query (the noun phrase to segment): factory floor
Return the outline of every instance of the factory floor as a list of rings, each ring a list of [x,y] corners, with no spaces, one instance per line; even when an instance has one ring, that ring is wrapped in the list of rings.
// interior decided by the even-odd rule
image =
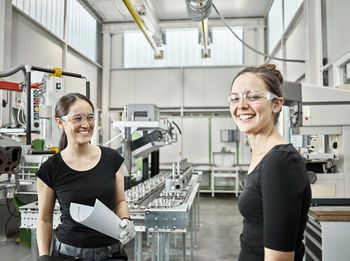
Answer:
[[[197,245],[193,252],[193,261],[200,261],[212,260],[229,261],[237,260],[240,248],[239,245],[239,236],[242,230],[242,218],[237,207],[237,201],[232,194],[215,194],[215,198],[211,198],[210,194],[201,194],[200,203],[200,228],[197,234]],[[5,243],[0,243],[0,261],[27,261],[32,260],[28,254],[28,249],[21,247],[15,241],[16,235],[14,235]],[[180,234],[177,238],[177,248],[174,247],[174,237],[170,236],[170,252],[180,252],[182,244]],[[142,256],[142,261],[151,260],[150,254],[146,254],[152,250],[147,246],[145,236],[143,242],[143,252],[145,252]],[[125,248],[130,260],[134,260],[134,244],[132,240]],[[187,260],[190,260],[189,237],[187,240]],[[182,260],[181,256],[170,256],[170,260]]]

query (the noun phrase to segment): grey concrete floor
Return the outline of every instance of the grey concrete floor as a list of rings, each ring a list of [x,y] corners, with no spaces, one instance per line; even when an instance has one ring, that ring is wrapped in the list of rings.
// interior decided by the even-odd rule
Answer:
[[[197,234],[197,245],[194,249],[193,261],[228,261],[237,260],[240,249],[239,236],[242,230],[242,218],[237,207],[237,201],[232,194],[215,194],[215,198],[211,198],[210,194],[201,194],[200,205],[200,228]],[[8,242],[0,243],[0,261],[27,261],[32,260],[29,255],[29,249],[18,246],[20,244],[13,242],[17,235],[13,235]],[[181,251],[182,240],[181,235],[177,236],[177,246],[174,248],[174,237],[173,234],[170,238],[171,253],[177,252]],[[125,248],[130,260],[134,260],[134,255],[133,250],[134,242],[130,241]],[[147,248],[145,236],[143,242],[143,252],[150,252],[150,247]],[[151,260],[150,254],[144,253],[142,257],[143,261]],[[180,256],[170,256],[170,261],[182,260]],[[187,254],[190,254],[189,241],[189,237],[187,240]],[[186,260],[191,260],[188,255]]]

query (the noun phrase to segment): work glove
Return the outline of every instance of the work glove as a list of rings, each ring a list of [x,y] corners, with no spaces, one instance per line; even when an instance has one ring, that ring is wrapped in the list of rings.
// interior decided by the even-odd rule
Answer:
[[[120,234],[120,242],[124,245],[126,244],[135,237],[136,233],[135,228],[133,223],[130,219],[126,218],[123,218],[120,223],[120,227],[124,228],[123,229],[123,230]]]

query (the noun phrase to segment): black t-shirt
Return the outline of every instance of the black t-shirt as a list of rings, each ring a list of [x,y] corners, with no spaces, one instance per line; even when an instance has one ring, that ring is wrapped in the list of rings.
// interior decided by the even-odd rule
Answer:
[[[251,173],[247,177],[246,186],[238,201],[238,207],[244,218],[243,223],[243,231],[240,238],[241,244],[241,252],[239,258],[240,261],[260,261],[264,260],[264,247],[280,251],[295,251],[295,256],[294,260],[302,260],[304,254],[303,235],[308,217],[308,212],[311,201],[311,190],[307,173],[304,161],[301,156],[291,144],[275,145],[263,158]]]
[[[59,241],[63,243],[78,247],[91,248],[106,246],[116,243],[117,240],[74,221],[71,217],[69,210],[71,202],[92,206],[94,206],[96,198],[98,199],[114,212],[115,204],[115,192],[116,188],[115,181],[115,174],[118,170],[123,162],[123,157],[116,151],[106,147],[100,147],[101,151],[101,157],[96,166],[89,170],[85,171],[79,171],[71,169],[63,160],[60,153],[56,154],[43,163],[36,174],[42,181],[55,190],[56,197],[59,202],[62,215],[60,216],[61,223],[56,230],[56,236]]]

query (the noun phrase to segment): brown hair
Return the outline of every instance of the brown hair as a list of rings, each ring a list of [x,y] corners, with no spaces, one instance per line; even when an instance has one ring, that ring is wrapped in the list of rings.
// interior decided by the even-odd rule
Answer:
[[[282,82],[283,84],[283,77],[280,71],[277,69],[275,64],[263,64],[257,67],[247,67],[245,68],[236,75],[232,82],[231,86],[232,86],[236,79],[241,75],[248,73],[256,74],[265,84],[269,92],[275,94],[279,97],[283,97],[281,87]],[[274,118],[274,124],[276,125],[278,121],[278,119],[280,112],[277,112]]]
[[[68,93],[60,98],[57,102],[57,103],[55,107],[55,118],[60,118],[67,115],[69,111],[71,106],[78,100],[83,100],[87,102],[91,107],[94,112],[94,107],[91,101],[85,96],[79,93]],[[63,130],[59,143],[59,151],[60,151],[66,148],[68,143],[66,134]]]

